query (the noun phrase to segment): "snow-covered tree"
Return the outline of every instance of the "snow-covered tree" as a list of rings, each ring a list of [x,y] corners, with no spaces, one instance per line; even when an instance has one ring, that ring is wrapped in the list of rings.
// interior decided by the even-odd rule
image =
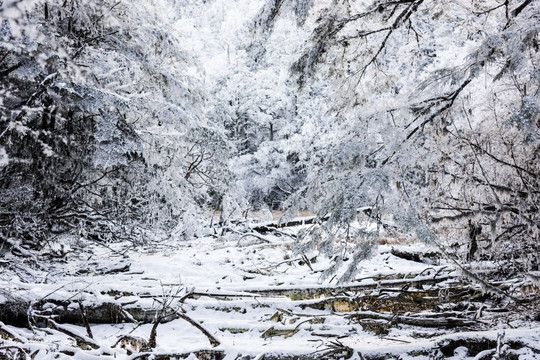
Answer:
[[[538,4],[531,1],[475,2],[465,5],[449,1],[435,2],[409,1],[315,2],[307,26],[311,26],[312,34],[303,51],[290,67],[302,94],[316,87],[331,107],[314,136],[310,122],[303,132],[315,137],[311,147],[306,149],[307,185],[290,200],[292,208],[316,209],[321,218],[330,217],[326,229],[330,238],[334,225],[347,226],[361,210],[389,231],[415,231],[423,241],[460,246],[459,256],[515,259],[517,269],[538,269],[538,262],[529,254],[538,252],[538,144],[538,13]],[[383,223],[382,214],[393,217],[391,223]]]
[[[206,119],[205,112],[206,97],[198,63],[182,48],[182,15],[188,6],[199,6],[175,1],[140,2],[71,0],[63,2],[37,1],[10,1],[2,3],[2,97],[0,125],[1,131],[1,233],[3,237],[22,237],[35,246],[54,235],[69,232],[100,240],[115,239],[141,240],[146,232],[176,229],[176,233],[193,233],[191,218],[193,212],[205,206],[211,194],[228,175],[220,169],[226,156],[227,145],[217,125]]]

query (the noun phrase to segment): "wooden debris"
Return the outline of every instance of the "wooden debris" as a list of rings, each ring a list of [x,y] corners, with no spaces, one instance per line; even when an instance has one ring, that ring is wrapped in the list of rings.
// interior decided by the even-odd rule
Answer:
[[[437,261],[442,258],[442,254],[436,251],[428,252],[418,252],[408,251],[392,247],[391,254],[395,256],[406,260],[423,263],[427,263],[431,264]]]
[[[157,360],[167,360],[186,359],[193,354],[199,360],[221,360],[225,358],[225,352],[217,350],[200,350],[200,351],[184,353],[159,353],[151,352],[138,354],[137,356],[131,358],[131,360],[150,360],[148,359]]]
[[[24,339],[9,329],[7,328],[3,322],[0,322],[0,339],[4,340],[8,340],[23,344],[26,342]]]
[[[67,328],[59,324],[49,317],[36,314],[32,314],[32,318],[36,325],[43,326],[47,327],[65,334],[72,338],[76,341],[78,347],[84,350],[95,349],[100,349],[101,346],[92,339],[75,333]]]
[[[218,340],[203,327],[188,316],[181,312],[176,309],[173,308],[169,305],[167,305],[174,313],[177,317],[182,319],[186,321],[192,325],[204,334],[208,339],[212,346],[212,347],[216,347],[220,345],[222,343]],[[157,301],[163,304],[164,303],[157,299],[155,300]]]
[[[442,328],[465,327],[471,327],[478,323],[473,320],[459,318],[452,316],[426,317],[414,316],[401,316],[388,313],[366,312],[355,312],[351,314],[348,314],[346,317],[351,320],[359,323],[363,320],[384,320],[392,324],[401,324],[432,328],[440,327]]]
[[[423,285],[433,285],[451,279],[455,279],[448,275],[439,277],[427,276],[418,277],[413,279],[402,279],[374,282],[346,285],[328,286],[324,286],[308,288],[275,288],[259,289],[243,290],[247,293],[256,294],[260,296],[275,297],[286,296],[293,300],[310,299],[324,297],[329,297],[344,293],[357,294],[380,287],[402,287],[404,286],[419,287]]]
[[[134,352],[139,352],[143,349],[148,347],[148,341],[140,337],[136,337],[131,335],[122,335],[118,340],[112,347],[114,348],[118,346],[123,349],[127,349],[126,350],[129,356]]]

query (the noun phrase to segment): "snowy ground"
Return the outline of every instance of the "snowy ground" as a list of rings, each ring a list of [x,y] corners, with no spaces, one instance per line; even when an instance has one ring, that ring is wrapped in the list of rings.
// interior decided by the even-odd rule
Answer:
[[[395,294],[413,294],[402,285],[402,281],[440,279],[435,283],[423,283],[414,289],[441,294],[457,279],[455,272],[443,261],[420,262],[407,260],[391,254],[392,248],[420,253],[430,250],[419,244],[380,245],[376,257],[362,263],[355,282],[337,287],[335,279],[328,283],[320,283],[320,273],[330,265],[330,260],[306,253],[310,264],[293,253],[294,242],[288,237],[269,237],[270,243],[251,237],[207,237],[177,243],[135,247],[125,253],[121,245],[88,245],[83,252],[69,253],[51,268],[16,272],[16,264],[3,263],[4,270],[1,277],[2,303],[15,298],[39,303],[42,309],[58,307],[62,304],[79,301],[87,308],[105,303],[117,304],[126,309],[160,309],[161,301],[170,301],[171,308],[194,320],[221,343],[213,348],[208,337],[183,318],[161,323],[157,329],[157,342],[154,354],[186,354],[203,350],[213,350],[215,358],[280,358],[286,355],[309,358],[416,358],[491,359],[497,345],[516,359],[540,359],[540,324],[532,319],[535,310],[510,313],[500,309],[506,302],[487,299],[484,305],[473,299],[464,309],[446,304],[433,309],[393,311],[385,311]],[[119,359],[138,357],[139,353],[114,346],[121,337],[129,336],[148,340],[152,327],[151,323],[128,322],[126,317],[119,317],[115,324],[90,324],[97,349],[82,350],[66,332],[37,324],[33,329],[4,325],[0,347],[21,346],[33,353],[35,359],[71,357],[90,358],[107,354]],[[440,319],[439,314],[453,312],[452,319],[475,321],[469,326],[426,327],[410,325],[400,319]],[[84,325],[62,324],[68,330],[86,339],[87,334]],[[475,296],[480,291],[468,283],[466,290]],[[474,346],[470,339],[479,339],[487,344]],[[361,320],[373,313],[375,319]],[[372,303],[378,298],[389,302]],[[9,261],[11,254],[7,253],[4,258]]]

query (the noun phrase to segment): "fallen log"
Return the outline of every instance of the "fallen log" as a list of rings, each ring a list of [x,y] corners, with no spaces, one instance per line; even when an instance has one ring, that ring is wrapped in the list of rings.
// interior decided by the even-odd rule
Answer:
[[[250,293],[245,293],[239,292],[237,293],[233,292],[225,293],[209,292],[205,292],[191,291],[184,295],[179,298],[179,302],[182,303],[191,298],[209,297],[214,298],[220,300],[229,300],[229,298],[237,298],[248,297],[253,298],[261,296],[256,294]]]
[[[433,263],[437,261],[443,257],[441,253],[436,251],[428,252],[416,252],[403,250],[392,247],[390,253],[395,256],[407,260],[422,263]]]
[[[456,347],[464,347],[468,349],[468,355],[472,357],[492,350],[497,348],[497,338],[492,339],[484,337],[466,337],[468,338],[445,339],[437,343],[434,347],[437,351],[445,357],[450,357],[454,355]],[[508,347],[510,349],[518,349],[529,348],[526,344],[520,341],[514,340],[509,340],[504,342]],[[485,358],[482,354],[480,358]],[[537,351],[539,349],[532,349]]]
[[[13,326],[22,327],[29,327],[28,310],[31,306],[35,313],[43,316],[47,316],[54,319],[57,323],[67,323],[86,326],[86,323],[109,324],[115,324],[125,322],[151,323],[159,310],[152,308],[144,308],[136,305],[136,303],[131,303],[124,306],[120,304],[110,302],[97,305],[86,305],[84,308],[84,317],[82,316],[80,306],[78,301],[62,301],[45,299],[33,305],[28,302],[13,303],[9,302],[0,304],[0,321]],[[176,315],[171,313],[163,318],[162,322],[168,322],[176,319]]]
[[[251,230],[261,233],[273,232],[277,229],[306,225],[321,224],[329,220],[332,216],[332,214],[328,214],[321,217],[315,215],[297,218],[282,222],[281,220],[265,222],[255,226],[250,226]],[[396,226],[384,221],[379,215],[373,213],[373,209],[366,206],[365,208],[357,209],[356,213],[367,218],[381,226],[385,229],[388,230],[396,229]]]
[[[0,338],[6,340],[10,340],[19,343],[24,344],[26,341],[24,339],[14,332],[7,328],[3,322],[0,322]]]
[[[157,360],[167,360],[186,359],[193,355],[199,360],[221,360],[225,358],[225,352],[220,350],[200,350],[192,352],[184,353],[157,353],[153,352],[141,353],[130,357],[130,360],[150,360],[148,359]]]
[[[310,299],[324,297],[331,297],[340,294],[347,293],[356,294],[382,287],[418,287],[422,285],[432,285],[454,278],[449,276],[445,275],[440,277],[434,277],[430,276],[411,279],[403,279],[364,283],[346,285],[322,286],[308,288],[288,287],[282,287],[241,290],[245,293],[256,294],[261,296],[272,297],[286,296],[293,300],[297,300]]]
[[[32,314],[31,317],[34,324],[32,325],[39,327],[47,327],[67,335],[75,340],[77,344],[77,346],[84,350],[95,349],[99,349],[102,347],[92,339],[86,336],[80,335],[64,327],[48,317],[36,314]]]
[[[391,312],[395,313],[399,311],[416,312],[433,309],[438,305],[452,301],[459,301],[477,294],[477,291],[473,289],[458,289],[448,289],[444,297],[439,296],[438,289],[427,291],[413,291],[394,289],[380,289],[377,294],[373,294],[354,296],[335,296],[316,301],[309,301],[302,303],[296,305],[303,309],[310,308],[320,310],[329,310],[335,312],[348,312],[361,310],[366,311]],[[390,294],[385,293],[390,292]]]
[[[381,297],[376,295],[374,296],[346,297],[334,297],[314,302],[309,302],[297,305],[303,309],[308,308],[320,310],[329,310],[333,312],[348,312],[361,310],[366,311],[391,312],[404,311],[419,311],[431,309],[440,302],[436,299],[429,299],[423,300],[422,298],[412,299],[406,296],[388,297]]]
[[[13,301],[10,301],[0,304],[0,321],[6,324],[12,325],[18,327],[26,327],[28,324],[28,319],[27,312],[30,306],[30,302],[22,300],[17,300]]]
[[[251,226],[251,230],[261,233],[273,232],[277,229],[305,225],[310,225],[319,222],[324,221],[328,219],[328,217],[322,218],[322,219],[315,216],[311,216],[307,217],[304,217],[284,222],[277,221],[269,222],[255,226]]]
[[[346,318],[359,323],[363,320],[383,320],[393,324],[402,324],[423,327],[435,328],[470,327],[475,325],[478,323],[473,320],[458,318],[453,316],[451,317],[444,316],[434,317],[400,316],[389,313],[379,313],[371,311],[364,312],[355,312],[347,315]]]

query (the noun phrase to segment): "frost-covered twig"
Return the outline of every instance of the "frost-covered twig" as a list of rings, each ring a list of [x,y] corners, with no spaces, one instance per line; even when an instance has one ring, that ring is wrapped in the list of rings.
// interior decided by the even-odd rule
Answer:
[[[94,340],[86,336],[78,334],[64,326],[59,324],[50,318],[46,316],[40,315],[34,313],[32,316],[34,320],[43,321],[45,325],[49,328],[65,334],[71,337],[76,340],[78,346],[84,349],[85,348],[90,347],[94,349],[99,349],[103,347]]]
[[[274,242],[269,238],[264,236],[256,233],[248,233],[241,236],[237,243],[237,246],[239,246],[242,239],[247,238],[245,237],[251,236],[263,241],[267,243],[271,244]]]
[[[172,310],[175,314],[175,315],[191,324],[192,325],[202,332],[208,339],[213,347],[217,347],[222,343],[218,340],[203,327],[195,321],[188,316],[184,314],[176,309],[175,309],[169,304],[166,305],[165,302],[161,301],[161,300],[156,298],[155,301],[162,304]]]
[[[82,319],[86,329],[88,337],[93,340],[93,336],[90,325],[86,316],[85,310],[81,300],[78,302],[81,315]]]

